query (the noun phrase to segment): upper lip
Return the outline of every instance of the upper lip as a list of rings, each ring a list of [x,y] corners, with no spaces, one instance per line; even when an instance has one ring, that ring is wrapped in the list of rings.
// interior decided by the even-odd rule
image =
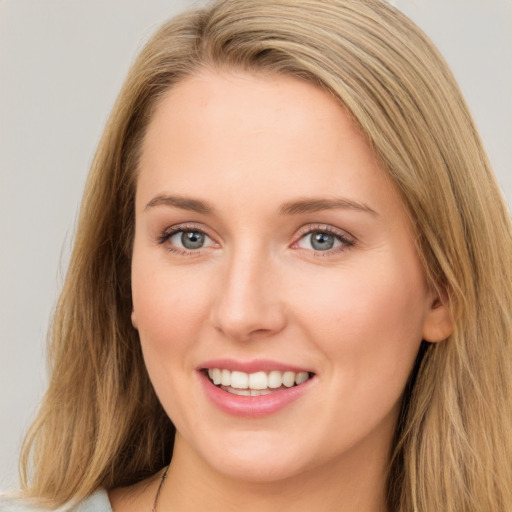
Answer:
[[[216,359],[203,362],[197,368],[198,370],[202,370],[214,368],[225,369],[232,371],[239,371],[247,373],[254,373],[260,371],[268,372],[273,371],[279,371],[283,372],[287,371],[291,371],[296,373],[301,372],[306,372],[313,373],[310,369],[291,364],[265,359],[256,359],[249,361],[243,361],[231,359]]]

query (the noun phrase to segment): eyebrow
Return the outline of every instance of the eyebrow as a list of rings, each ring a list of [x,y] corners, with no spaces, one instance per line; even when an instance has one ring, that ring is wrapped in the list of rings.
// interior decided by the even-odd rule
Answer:
[[[285,203],[280,209],[280,214],[287,215],[292,215],[316,212],[321,210],[338,209],[347,209],[369,213],[379,218],[379,214],[374,210],[365,204],[356,202],[352,200],[341,198],[326,199],[320,198],[306,199]]]
[[[349,199],[341,198],[326,199],[322,198],[314,198],[312,199],[304,199],[288,202],[281,206],[279,210],[279,215],[295,215],[309,213],[313,213],[319,211],[333,209],[346,209],[364,212],[379,217],[378,213],[364,203],[359,203]],[[146,204],[145,210],[158,206],[168,206],[177,208],[202,214],[212,214],[215,210],[211,205],[204,201],[183,196],[163,195],[157,195]]]
[[[166,195],[158,195],[149,201],[145,206],[145,210],[157,206],[169,206],[178,208],[203,214],[209,214],[214,211],[213,207],[203,201],[186,197]]]

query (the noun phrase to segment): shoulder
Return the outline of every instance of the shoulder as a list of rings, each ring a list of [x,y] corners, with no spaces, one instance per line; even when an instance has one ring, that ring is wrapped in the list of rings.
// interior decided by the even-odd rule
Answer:
[[[81,502],[74,504],[68,504],[56,509],[52,509],[52,512],[112,512],[107,492],[103,489],[99,489]],[[0,493],[0,512],[49,512],[49,509],[36,504],[36,503],[21,499],[13,493]]]

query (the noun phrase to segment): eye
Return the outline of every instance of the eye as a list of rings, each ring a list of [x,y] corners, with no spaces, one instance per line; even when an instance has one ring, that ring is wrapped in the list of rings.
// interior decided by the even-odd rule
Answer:
[[[193,226],[175,226],[175,227],[168,229],[159,236],[157,240],[158,243],[166,246],[167,250],[180,254],[200,253],[200,250],[215,245],[215,242],[204,231]]]
[[[355,241],[339,233],[335,233],[328,229],[324,228],[322,229],[317,229],[311,230],[305,234],[298,240],[297,245],[300,248],[310,250],[317,252],[326,252],[346,249],[354,245]]]
[[[196,250],[201,248],[205,246],[211,239],[204,233],[200,231],[178,231],[168,238],[169,241],[172,245],[189,250]]]

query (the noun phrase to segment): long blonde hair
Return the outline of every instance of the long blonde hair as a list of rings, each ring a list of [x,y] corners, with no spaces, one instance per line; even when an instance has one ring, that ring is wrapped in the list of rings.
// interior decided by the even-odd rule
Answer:
[[[131,326],[130,260],[133,237],[135,178],[141,142],[156,105],[170,87],[204,67],[227,68],[290,75],[313,82],[339,100],[354,117],[398,189],[418,234],[417,245],[429,280],[449,302],[456,327],[449,339],[428,347],[407,388],[391,454],[388,487],[389,511],[443,512],[512,511],[512,224],[468,110],[448,67],[424,34],[402,14],[381,0],[220,0],[205,8],[190,11],[166,23],[146,45],[130,71],[101,140],[85,190],[71,262],[50,333],[51,381],[40,412],[25,441],[21,465],[25,494],[56,505],[86,496],[100,486],[109,488],[134,482],[166,465],[172,456],[173,427],[155,396],[142,359],[137,333]]]

